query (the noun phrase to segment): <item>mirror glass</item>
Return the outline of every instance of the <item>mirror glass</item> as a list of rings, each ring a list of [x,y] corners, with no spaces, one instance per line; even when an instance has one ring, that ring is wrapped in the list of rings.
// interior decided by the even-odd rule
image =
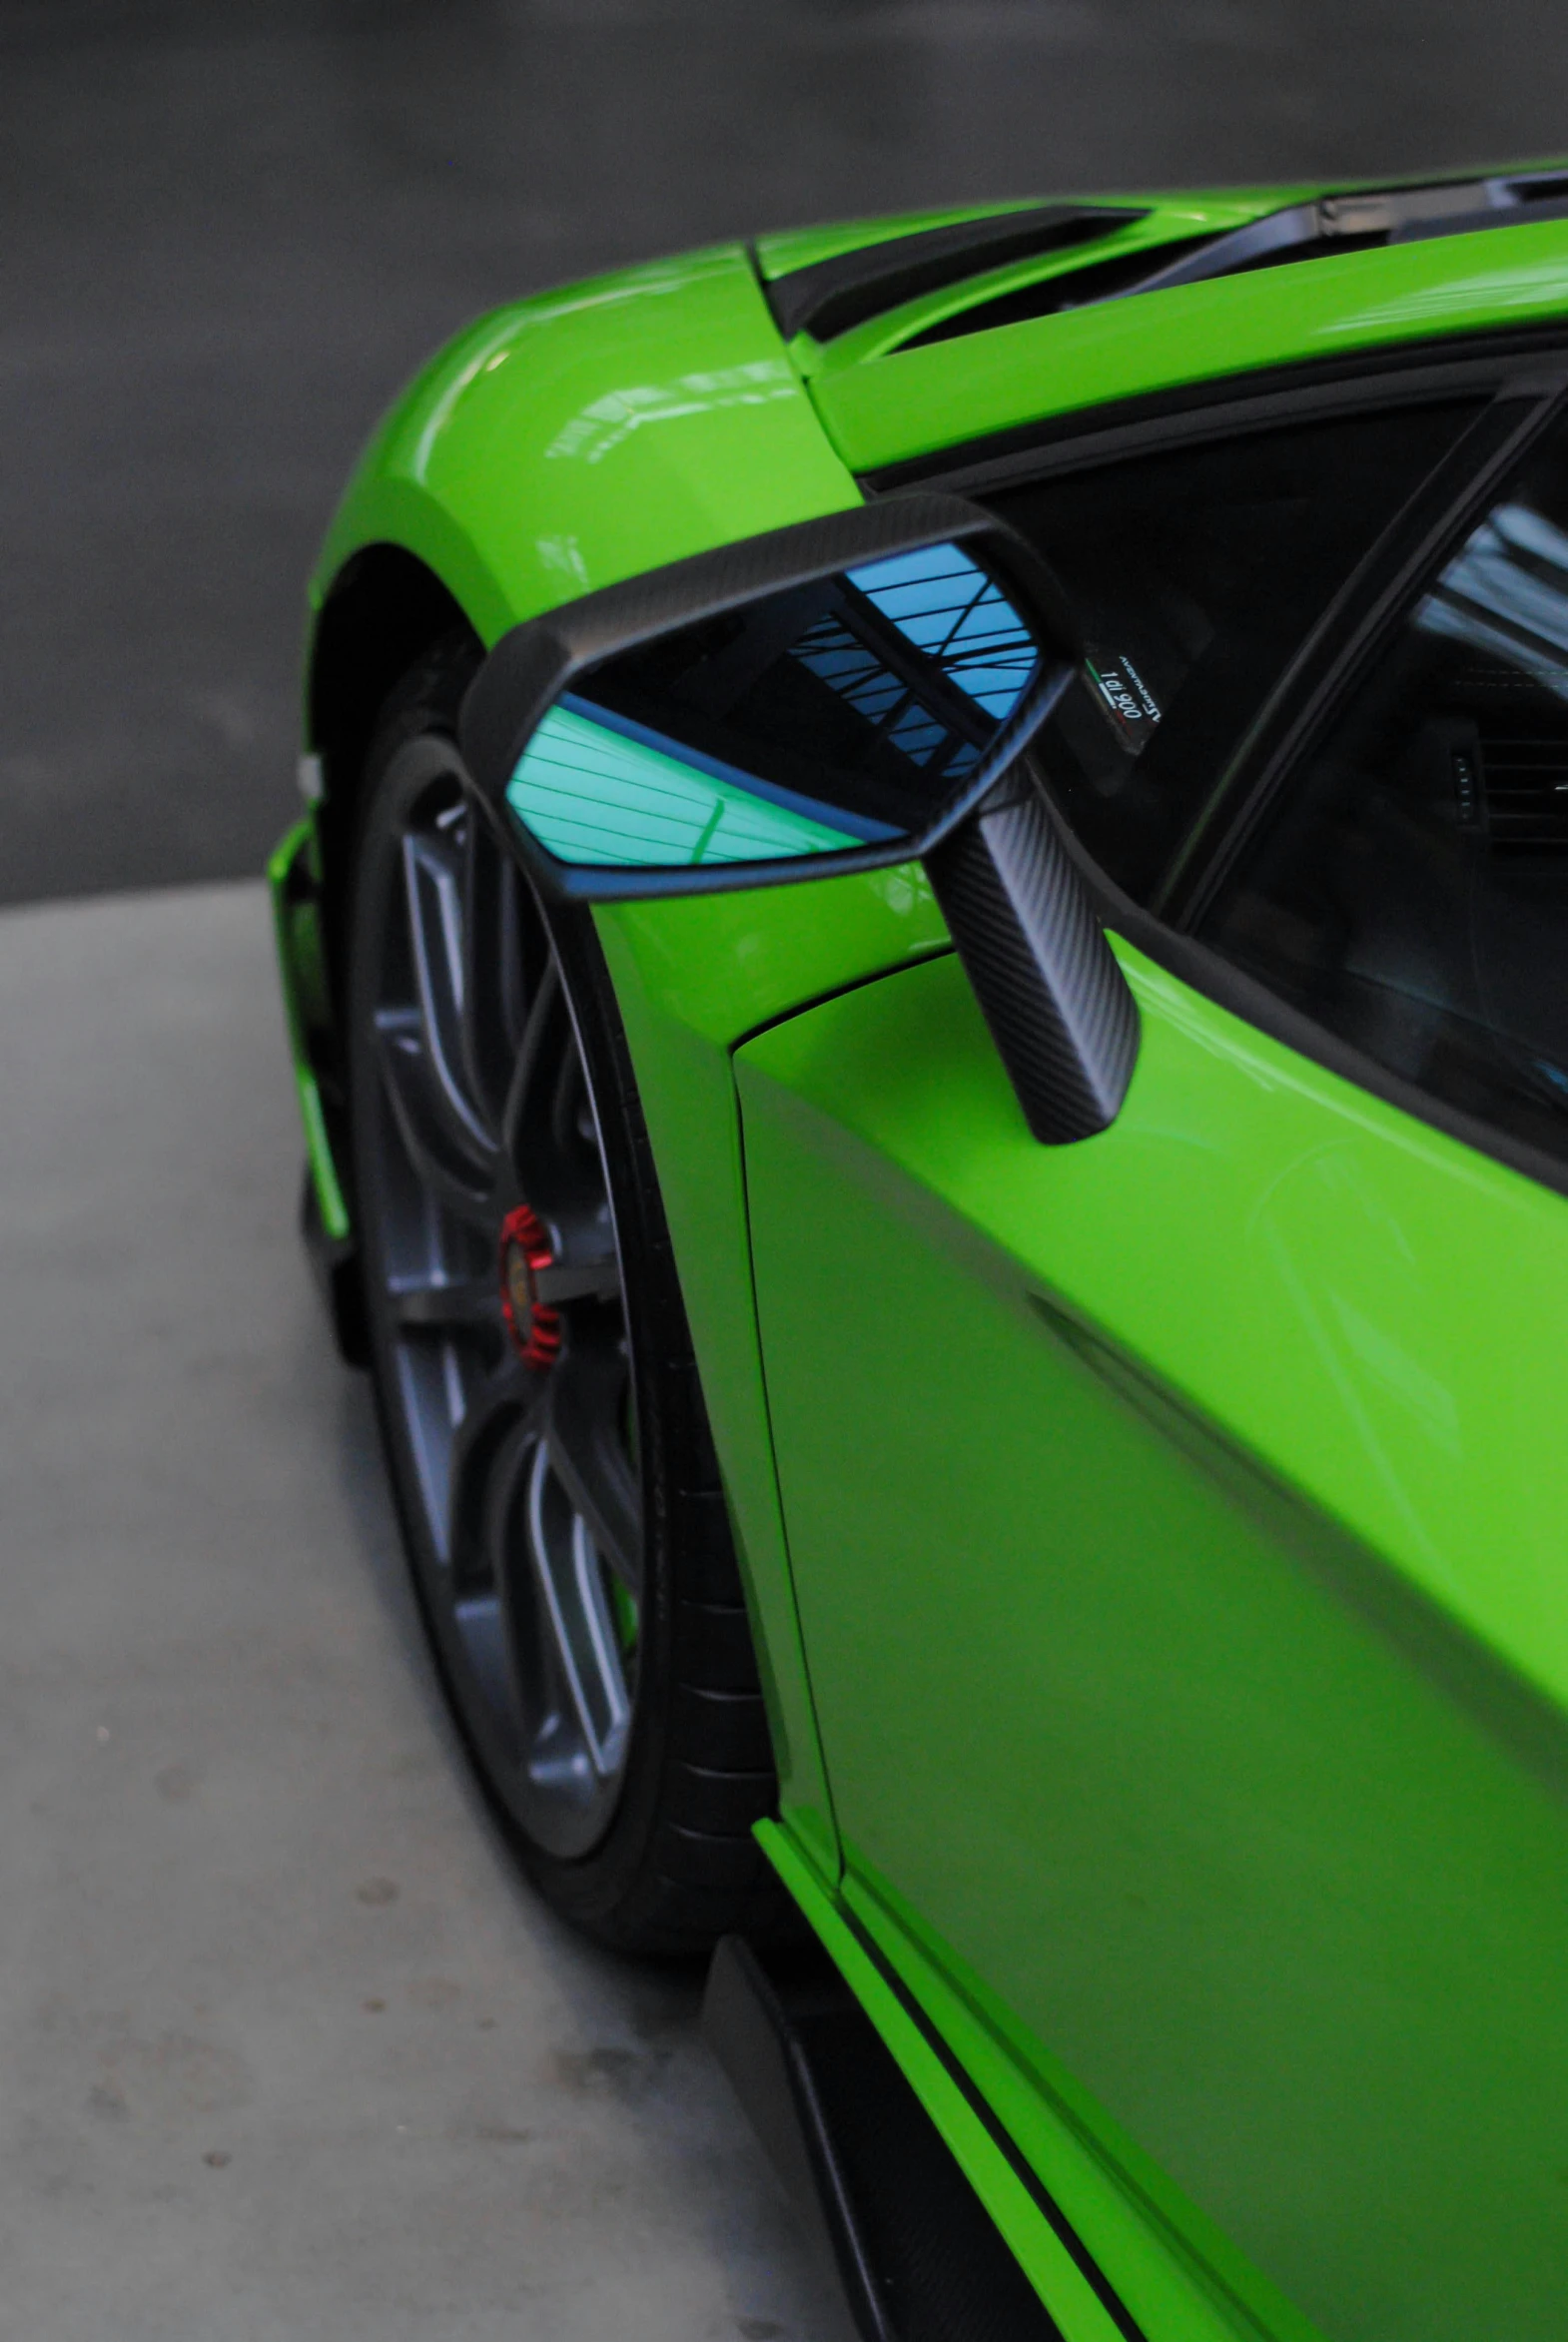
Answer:
[[[771,861],[892,843],[924,832],[966,780],[1036,674],[1041,656],[1031,631],[1000,587],[960,545],[944,542],[761,597],[733,612],[675,629],[582,673],[536,728],[505,791],[510,810],[549,854],[567,865],[649,869]]]

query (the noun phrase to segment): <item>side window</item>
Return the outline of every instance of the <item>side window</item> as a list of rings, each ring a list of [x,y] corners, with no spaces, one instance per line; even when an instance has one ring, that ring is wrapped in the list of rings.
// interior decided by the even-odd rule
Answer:
[[[1280,797],[1201,929],[1203,940],[1390,1071],[1519,1140],[1568,1156],[1568,429],[1560,426],[1409,611],[1399,631]]]
[[[1454,401],[1391,412],[1363,413],[1174,449],[1037,483],[990,498],[993,508],[1038,547],[1068,589],[1088,647],[1088,666],[1040,743],[1040,762],[1059,806],[1101,868],[1138,901],[1149,901],[1243,733],[1306,634],[1389,521],[1479,409],[1472,401]]]

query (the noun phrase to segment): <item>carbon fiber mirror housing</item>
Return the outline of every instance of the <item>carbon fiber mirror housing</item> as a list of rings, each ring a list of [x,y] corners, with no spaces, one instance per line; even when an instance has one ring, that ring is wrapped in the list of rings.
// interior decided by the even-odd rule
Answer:
[[[1017,767],[996,784],[985,802],[926,856],[927,872],[1033,1136],[1043,1144],[1059,1145],[1095,1136],[1115,1120],[1131,1083],[1140,1041],[1139,1010],[1042,793],[1027,773]]]

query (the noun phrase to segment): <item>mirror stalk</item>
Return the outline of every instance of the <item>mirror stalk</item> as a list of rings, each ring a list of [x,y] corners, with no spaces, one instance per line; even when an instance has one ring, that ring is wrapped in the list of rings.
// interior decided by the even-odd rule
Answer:
[[[1014,764],[975,811],[926,856],[925,867],[1033,1137],[1045,1145],[1063,1145],[1091,1137],[1112,1125],[1127,1094],[1139,1050],[1140,1026],[1137,1004],[1040,793],[1021,766]]]

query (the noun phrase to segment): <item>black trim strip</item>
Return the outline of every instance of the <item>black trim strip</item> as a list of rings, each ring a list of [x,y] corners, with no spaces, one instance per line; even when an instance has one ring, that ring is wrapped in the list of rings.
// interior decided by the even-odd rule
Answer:
[[[1392,244],[1402,244],[1450,234],[1479,232],[1501,227],[1516,227],[1540,221],[1568,218],[1568,198],[1542,197],[1504,207],[1491,207],[1462,215],[1431,221],[1415,220],[1395,229],[1388,240]]]
[[[721,1937],[714,1949],[703,1996],[701,2028],[819,2255],[837,2277],[846,2308],[862,2342],[897,2342],[876,2262],[812,2064],[780,1993],[753,1946],[734,1934]],[[841,1986],[856,2012],[868,2023],[845,1984]]]
[[[907,1984],[857,1915],[840,1899],[834,1911],[902,2009],[1007,2162],[1126,2342],[1148,2342],[1148,2337],[1071,2222]],[[870,1882],[860,1881],[866,1892],[880,1902]]]
[[[914,299],[1016,261],[1042,256],[1095,240],[1147,218],[1147,207],[1059,202],[912,233],[870,244],[769,280],[757,273],[780,333],[787,341],[803,331],[828,340]]]
[[[945,2342],[1065,2342],[1064,2334],[861,2000],[823,1943],[760,1949],[729,1935],[715,1949],[703,2004],[702,2029],[820,2251],[837,2274],[845,2304],[863,2342],[911,2342],[940,2333]]]
[[[1497,390],[1521,364],[1564,355],[1565,327],[1556,323],[1507,333],[1428,338],[1401,345],[1360,350],[1341,358],[1301,361],[1148,392],[1044,417],[858,474],[858,484],[869,499],[917,486],[936,492],[981,496],[1065,470],[1106,462],[1193,439],[1273,426],[1281,420]]]

